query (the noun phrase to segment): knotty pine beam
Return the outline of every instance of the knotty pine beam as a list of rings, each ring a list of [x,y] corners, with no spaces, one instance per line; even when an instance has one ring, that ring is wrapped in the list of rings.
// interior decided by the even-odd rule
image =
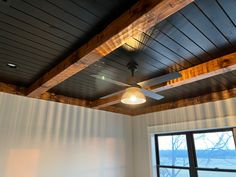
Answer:
[[[53,93],[47,92],[43,93],[45,94],[39,95],[41,96],[36,99],[46,100],[49,101],[60,102],[58,103],[68,104],[72,105],[85,107],[90,108],[91,102],[91,101],[84,100],[76,98],[69,97],[61,95],[57,95]],[[16,86],[14,85],[1,82],[0,83],[0,92],[24,96],[26,96],[25,92],[25,88]],[[130,115],[131,114],[129,110],[125,110],[115,107],[109,106],[111,107],[104,108],[103,110],[105,111],[117,113],[126,115]]]
[[[236,68],[236,52],[235,52],[212,60],[195,66],[189,68],[184,70],[180,71],[182,77],[172,80],[157,86],[158,85],[151,86],[147,89],[157,92],[163,91],[176,87],[194,82],[211,77],[231,71],[235,70]],[[99,99],[93,102],[91,107],[99,109],[103,107],[110,106],[119,103],[121,98],[121,92],[118,92],[118,94],[113,94],[112,96],[101,99]]]
[[[40,97],[40,95],[87,67],[100,59],[116,49],[125,43],[128,38],[136,36],[140,34],[141,32],[146,31],[159,22],[178,11],[184,7],[192,2],[194,0],[140,0],[132,7],[109,25],[101,32],[94,37],[66,58],[60,63],[46,73],[29,87],[26,91],[26,94],[31,97]]]
[[[234,97],[236,97],[236,88],[231,89],[217,92],[213,92],[205,95],[199,96],[192,98],[188,98],[170,102],[166,103],[159,104],[147,107],[136,109],[135,110],[131,109],[126,109],[118,107],[110,106],[104,107],[99,109],[106,111],[123,114],[133,116],[149,113],[156,112],[183,107],[209,102],[210,102],[227,99]],[[76,98],[67,97],[62,95],[56,95],[52,93],[46,92],[40,98],[36,98],[39,99],[63,103],[73,105],[86,107],[90,108],[91,102],[85,100],[81,100]],[[24,92],[24,88],[19,87],[12,85],[0,82],[0,92],[2,92],[19,95],[25,96]]]
[[[77,99],[78,98],[73,98],[61,95],[57,95],[53,93],[45,92],[44,94],[40,95],[41,96],[37,98],[39,99],[46,100],[50,101],[59,102],[61,103],[74,105],[79,106],[89,107],[91,103],[89,101],[85,100]],[[0,92],[1,92],[18,95],[25,96],[26,96],[25,92],[25,88],[23,87],[19,87],[14,85],[1,82],[0,83]]]
[[[25,95],[25,88],[16,86],[14,85],[1,82],[0,83],[0,92],[2,92],[12,94],[21,95]]]
[[[191,98],[188,98],[170,102],[159,104],[152,106],[151,106],[144,108],[134,110],[131,115],[133,116],[150,113],[173,109],[194,105],[210,102],[228,99],[234,97],[236,97],[236,88],[231,89],[217,92],[214,92],[204,95]]]
[[[169,81],[165,86],[160,87],[154,86],[150,88],[155,92],[158,92],[183,85],[191,83],[208,78],[225,73],[236,70],[236,52],[217,58],[201,64],[194,66],[184,70],[180,71],[180,73],[182,77]]]
[[[40,95],[39,99],[51,101],[67,104],[73,105],[86,107],[90,107],[90,101],[80,99],[71,97],[69,97],[61,95],[57,95],[53,93],[45,92],[44,94]]]

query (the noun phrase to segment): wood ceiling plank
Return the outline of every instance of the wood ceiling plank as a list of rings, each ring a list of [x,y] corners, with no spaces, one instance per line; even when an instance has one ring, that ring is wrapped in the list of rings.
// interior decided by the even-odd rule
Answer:
[[[45,92],[55,86],[62,82],[73,75],[84,69],[119,47],[124,44],[127,39],[149,29],[157,23],[163,20],[192,2],[194,0],[141,0],[109,25],[101,32],[94,37],[81,47],[56,66],[46,73],[34,83],[27,89],[27,95],[33,97],[38,97]]]
[[[158,31],[162,34],[161,36],[157,36],[156,40],[160,41],[160,42],[166,46],[170,47],[172,49],[176,48],[177,50],[180,46],[180,48],[185,50],[189,52],[196,59],[195,62],[199,62],[197,60],[200,62],[208,60],[212,59],[211,58],[211,56],[207,53],[195,43],[190,39],[173,24],[169,23],[171,22],[166,22],[164,23],[160,23],[157,28],[158,28]]]
[[[54,30],[53,33],[50,33],[50,30],[46,30],[49,29],[48,25],[36,19],[35,18],[23,13],[12,8],[5,8],[4,6],[0,6],[0,11],[4,13],[0,13],[0,16],[1,22],[6,23],[22,31],[24,31],[33,35],[41,38],[50,42],[45,42],[48,44],[52,43],[66,48],[70,46],[70,42],[74,42],[75,38],[71,39],[71,36],[67,35],[61,31],[57,30]],[[62,36],[66,36],[66,40],[62,38]],[[10,29],[5,27],[4,29]]]
[[[183,70],[181,71],[180,72],[182,76],[181,78],[174,79],[160,85],[154,85],[147,88],[155,92],[159,92],[173,88],[187,84],[188,84],[201,80],[232,71],[236,70],[236,52],[235,52],[212,60]],[[119,102],[122,94],[122,92],[118,92],[117,94],[112,94],[112,96],[101,99],[96,100],[92,103],[92,107],[98,108],[98,109],[103,107],[110,106]]]
[[[218,1],[213,0],[209,0],[207,1],[196,1],[196,4],[209,19],[211,19],[212,23],[217,27],[220,32],[224,34],[228,41],[232,44],[234,44],[235,41],[236,31],[235,25],[232,23],[228,16],[220,6],[219,7]],[[210,6],[212,8],[206,8]],[[234,5],[231,7],[235,7]],[[228,1],[227,2],[228,4]]]
[[[211,42],[213,42],[216,47],[221,48],[221,47],[229,44],[229,42],[227,40],[217,28],[211,23],[210,19],[207,18],[201,10],[197,7],[195,3],[192,3],[191,5],[181,11],[181,14],[187,19],[193,23],[193,25],[197,27],[204,35],[208,37]],[[225,4],[229,4],[229,0],[228,3],[223,3]],[[234,7],[236,6],[231,6]]]

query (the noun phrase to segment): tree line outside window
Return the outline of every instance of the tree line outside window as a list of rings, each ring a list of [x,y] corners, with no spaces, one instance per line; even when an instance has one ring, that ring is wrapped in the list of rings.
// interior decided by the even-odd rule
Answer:
[[[156,176],[159,177],[218,177],[226,176],[229,177],[236,177],[236,144],[235,146],[236,129],[231,128],[231,129],[216,130],[212,130],[193,132],[188,132],[169,134],[163,134],[155,135],[155,141],[156,163]]]

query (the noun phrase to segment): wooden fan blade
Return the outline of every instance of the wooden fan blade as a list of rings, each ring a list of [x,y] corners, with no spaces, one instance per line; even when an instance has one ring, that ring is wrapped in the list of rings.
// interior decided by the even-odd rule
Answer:
[[[129,87],[130,85],[124,83],[111,79],[104,76],[96,75],[90,75],[90,76],[95,78],[98,79],[109,82],[110,83],[125,87]]]
[[[165,97],[154,92],[141,88],[141,90],[144,94],[145,95],[148,97],[153,98],[151,99],[159,100]]]
[[[139,83],[137,84],[143,87],[151,86],[159,84],[170,80],[178,78],[182,76],[179,72],[173,72],[162,76],[153,78]]]

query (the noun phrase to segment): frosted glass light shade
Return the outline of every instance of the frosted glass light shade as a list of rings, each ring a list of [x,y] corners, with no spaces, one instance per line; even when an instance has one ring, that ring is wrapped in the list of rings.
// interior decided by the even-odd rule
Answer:
[[[131,88],[127,88],[125,92],[122,96],[121,98],[121,102],[125,104],[129,104],[133,105],[145,103],[146,102],[146,98],[144,94],[141,92],[140,88],[136,87],[129,87]]]

